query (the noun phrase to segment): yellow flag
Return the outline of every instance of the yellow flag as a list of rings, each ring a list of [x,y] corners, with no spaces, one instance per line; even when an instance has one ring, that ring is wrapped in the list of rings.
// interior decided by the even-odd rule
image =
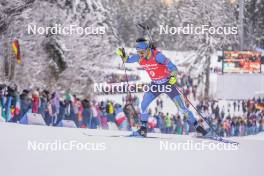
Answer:
[[[13,41],[12,46],[13,51],[16,57],[18,65],[19,64],[21,64],[22,60],[21,62],[20,48],[18,40],[17,39]]]

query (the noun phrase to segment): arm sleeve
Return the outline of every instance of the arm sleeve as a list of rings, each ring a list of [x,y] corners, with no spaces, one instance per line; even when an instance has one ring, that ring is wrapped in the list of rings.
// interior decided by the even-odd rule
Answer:
[[[131,63],[138,62],[140,58],[140,56],[136,54],[135,55],[129,56],[126,62],[127,63]]]
[[[168,59],[161,53],[158,53],[156,57],[156,61],[161,64],[165,64],[169,70],[169,71],[173,72],[174,71],[178,71],[177,67]]]

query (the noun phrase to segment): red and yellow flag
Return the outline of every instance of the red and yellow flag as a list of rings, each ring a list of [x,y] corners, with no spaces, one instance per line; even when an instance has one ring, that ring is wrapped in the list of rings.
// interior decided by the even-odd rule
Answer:
[[[19,43],[17,39],[15,39],[12,44],[12,48],[15,54],[17,61],[18,64],[21,64],[21,60],[20,49]]]

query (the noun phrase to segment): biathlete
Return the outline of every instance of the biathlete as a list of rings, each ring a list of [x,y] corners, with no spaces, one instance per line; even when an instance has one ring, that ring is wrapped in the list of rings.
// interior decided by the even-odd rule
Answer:
[[[181,112],[188,117],[188,123],[194,126],[197,132],[203,134],[201,135],[206,135],[208,132],[201,126],[198,123],[192,112],[188,109],[182,99],[180,94],[176,88],[177,76],[177,67],[167,58],[159,51],[155,48],[151,46],[147,40],[142,39],[137,41],[136,48],[137,54],[131,56],[127,56],[123,48],[119,48],[116,53],[117,55],[121,57],[124,63],[131,63],[138,62],[141,67],[146,71],[151,79],[150,87],[154,85],[155,86],[165,86],[170,85],[171,87],[170,91],[165,92],[153,91],[150,88],[149,91],[144,93],[143,99],[141,103],[141,126],[138,131],[134,132],[133,131],[133,135],[138,135],[146,137],[147,133],[147,124],[149,115],[148,112],[148,107],[152,101],[162,93],[166,93],[171,99]]]

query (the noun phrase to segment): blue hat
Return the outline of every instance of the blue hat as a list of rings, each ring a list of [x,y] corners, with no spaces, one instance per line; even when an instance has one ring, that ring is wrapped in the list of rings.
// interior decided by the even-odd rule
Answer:
[[[145,49],[149,48],[149,46],[147,42],[138,42],[136,46],[136,50],[147,50]]]

